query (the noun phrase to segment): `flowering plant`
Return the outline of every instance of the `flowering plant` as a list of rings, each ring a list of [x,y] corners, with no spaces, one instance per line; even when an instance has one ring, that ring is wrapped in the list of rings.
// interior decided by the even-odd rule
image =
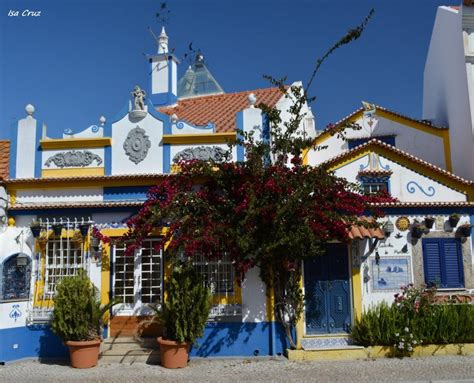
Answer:
[[[304,164],[304,155],[311,149],[323,149],[314,145],[314,141],[303,128],[308,104],[314,100],[307,93],[321,65],[334,50],[360,37],[372,14],[372,10],[361,25],[351,30],[319,59],[305,89],[301,86],[285,86],[284,81],[266,77],[271,83],[279,88],[283,97],[290,99],[289,116],[284,122],[279,109],[262,104],[258,105],[265,117],[265,125],[262,129],[263,139],[256,139],[251,132],[239,131],[237,142],[229,146],[239,145],[245,152],[245,161],[231,163],[229,154],[223,162],[197,160],[181,161],[177,164],[179,173],[165,176],[159,184],[149,190],[147,200],[137,215],[128,220],[129,231],[119,240],[127,246],[126,254],[132,255],[147,236],[156,228],[168,226],[163,242],[167,243],[168,255],[182,255],[191,258],[196,254],[205,254],[208,259],[217,259],[225,254],[232,260],[239,282],[251,267],[258,267],[269,292],[273,291],[275,298],[275,316],[285,329],[291,348],[296,348],[292,330],[303,312],[304,298],[300,285],[302,260],[320,254],[326,241],[349,242],[348,229],[353,225],[378,228],[376,220],[383,215],[382,210],[376,207],[377,203],[395,201],[387,195],[362,195],[358,186],[338,177],[325,166],[311,167]],[[340,135],[347,126],[360,129],[354,122],[329,129],[331,133]],[[93,235],[106,242],[111,241],[96,230]],[[370,215],[374,218],[369,224],[361,215]]]
[[[402,332],[395,333],[395,341],[394,346],[396,354],[402,356],[408,356],[412,354],[414,350],[414,347],[421,344],[422,340],[418,339],[408,327],[405,327]]]

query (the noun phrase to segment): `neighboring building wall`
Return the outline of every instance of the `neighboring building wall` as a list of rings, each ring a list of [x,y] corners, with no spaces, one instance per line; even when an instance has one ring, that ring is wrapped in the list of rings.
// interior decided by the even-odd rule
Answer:
[[[359,130],[346,129],[345,134],[347,139],[370,137],[376,138],[380,136],[394,135],[396,147],[441,168],[446,169],[446,158],[444,148],[444,142],[442,137],[428,133],[420,129],[414,128],[399,122],[375,115],[371,118],[361,117],[354,121],[363,129]],[[320,146],[327,146],[327,148],[319,151],[311,150],[308,153],[308,164],[313,165],[317,165],[348,150],[348,142],[345,140],[334,135],[321,142]]]
[[[474,179],[474,162],[472,117],[473,108],[470,104],[469,96],[472,80],[470,59],[465,59],[464,47],[465,41],[462,32],[462,20],[460,12],[449,7],[438,7],[438,9],[424,71],[423,110],[423,118],[431,120],[438,125],[450,126],[450,140],[453,169],[454,173],[465,178]]]
[[[362,301],[364,309],[383,301],[390,303],[394,301],[394,294],[400,293],[400,286],[412,283],[418,287],[425,283],[423,264],[423,255],[422,244],[423,238],[457,238],[456,230],[451,228],[448,221],[449,213],[436,211],[435,209],[424,209],[428,212],[422,214],[418,213],[412,214],[388,214],[385,218],[395,224],[399,218],[407,217],[412,225],[414,221],[424,222],[425,217],[429,215],[435,218],[435,223],[432,229],[420,239],[413,239],[410,233],[410,228],[402,231],[395,226],[395,231],[388,237],[377,244],[372,252],[369,251],[370,245],[367,240],[355,242],[352,248],[352,255],[357,254],[361,262],[360,267],[362,276],[361,281]],[[466,289],[474,289],[474,281],[472,277],[472,241],[468,238],[461,240],[462,244],[464,283]],[[457,226],[470,222],[470,214],[463,214]],[[395,272],[387,272],[387,267],[402,267]],[[379,257],[379,266],[376,262],[377,252]]]
[[[380,169],[392,170],[389,183],[389,190],[392,197],[404,202],[464,201],[468,200],[466,195],[412,170],[382,156],[378,156]],[[335,171],[337,176],[345,178],[350,182],[358,182],[357,174],[360,170],[368,168],[369,164],[369,154],[366,155],[343,166]]]

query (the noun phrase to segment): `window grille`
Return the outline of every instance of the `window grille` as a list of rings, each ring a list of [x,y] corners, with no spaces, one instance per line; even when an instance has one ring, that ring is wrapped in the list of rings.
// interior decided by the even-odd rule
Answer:
[[[45,270],[45,293],[50,296],[55,294],[57,285],[62,278],[69,276],[73,276],[77,275],[79,269],[85,269],[86,267],[84,250],[81,243],[71,241],[69,237],[65,238],[61,238],[49,239],[46,245]]]
[[[210,318],[221,316],[228,316],[241,315],[241,306],[238,300],[235,284],[235,279],[234,270],[232,262],[226,254],[221,259],[215,260],[209,260],[203,255],[195,255],[192,259],[194,268],[203,279],[203,283],[210,289],[213,297],[213,306],[210,314]]]
[[[114,272],[114,297],[123,304],[122,308],[136,309],[135,305],[162,303],[163,296],[162,285],[162,258],[161,241],[156,238],[151,238],[143,241],[142,248],[137,252],[135,256],[125,256],[125,247],[115,247]]]
[[[54,297],[58,283],[65,277],[77,275],[80,269],[84,269],[89,276],[89,267],[90,259],[88,256],[88,250],[84,246],[84,239],[79,233],[80,226],[83,224],[93,225],[89,219],[47,219],[40,222],[41,230],[41,234],[36,240],[42,249],[35,268],[34,279],[43,282],[42,292],[37,296],[34,303],[31,298],[28,319],[28,323],[35,323],[46,322],[49,320],[53,310],[52,301]],[[53,226],[60,225],[62,228],[60,233],[54,234]]]
[[[0,267],[0,276],[1,274],[0,283],[0,301],[17,300],[25,300],[29,299],[31,268],[31,261],[29,257],[25,256],[26,265],[18,265],[18,259],[19,253],[6,259]]]

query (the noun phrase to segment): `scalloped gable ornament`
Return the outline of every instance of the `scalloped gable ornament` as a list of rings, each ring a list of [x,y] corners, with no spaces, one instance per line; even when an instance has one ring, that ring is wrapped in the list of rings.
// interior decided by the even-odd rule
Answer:
[[[138,126],[128,133],[127,137],[124,142],[123,146],[125,153],[133,163],[137,164],[145,159],[151,146],[151,142],[148,135],[146,135],[146,131]]]

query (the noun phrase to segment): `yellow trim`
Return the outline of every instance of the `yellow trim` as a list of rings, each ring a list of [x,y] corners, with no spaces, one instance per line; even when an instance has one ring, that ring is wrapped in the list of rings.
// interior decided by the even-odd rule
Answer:
[[[101,176],[105,175],[105,171],[104,167],[91,167],[87,168],[79,168],[57,169],[42,169],[41,174],[43,178],[72,177],[89,176]]]
[[[393,357],[394,353],[394,348],[389,346],[373,346],[349,349],[347,348],[341,349],[313,350],[287,350],[288,359],[291,361],[330,360],[343,360],[373,358]],[[429,357],[437,355],[461,355],[470,356],[474,355],[474,344],[465,344],[428,345],[414,346],[413,357]]]
[[[214,143],[223,143],[232,142],[236,140],[236,132],[229,132],[225,133],[187,134],[163,134],[163,143],[170,144],[191,144]]]
[[[301,341],[304,335],[305,327],[305,319],[304,314],[305,316],[305,311],[304,308],[300,318],[296,325],[296,347],[298,350],[301,349]],[[303,274],[302,272],[301,277],[299,282],[300,288],[303,292]]]
[[[60,149],[88,148],[99,148],[109,146],[111,146],[112,140],[110,137],[102,137],[98,138],[81,138],[59,139],[44,139],[40,140],[40,145],[43,150]]]
[[[275,321],[275,314],[274,310],[275,302],[275,298],[273,288],[269,288],[271,289],[267,289],[266,302],[266,319],[268,322],[273,321]]]
[[[101,304],[107,304],[110,299],[110,271],[111,249],[109,244],[104,244],[103,249],[102,256],[101,279]]]
[[[10,205],[15,205],[17,197],[17,195],[16,190],[9,190],[10,200]]]
[[[360,267],[351,267],[351,275],[352,293],[353,315],[353,320],[360,320],[362,313],[363,309],[362,298],[362,287],[361,272]],[[354,255],[352,253],[352,246],[348,246],[350,255],[349,260],[351,266],[353,263],[353,259]]]

